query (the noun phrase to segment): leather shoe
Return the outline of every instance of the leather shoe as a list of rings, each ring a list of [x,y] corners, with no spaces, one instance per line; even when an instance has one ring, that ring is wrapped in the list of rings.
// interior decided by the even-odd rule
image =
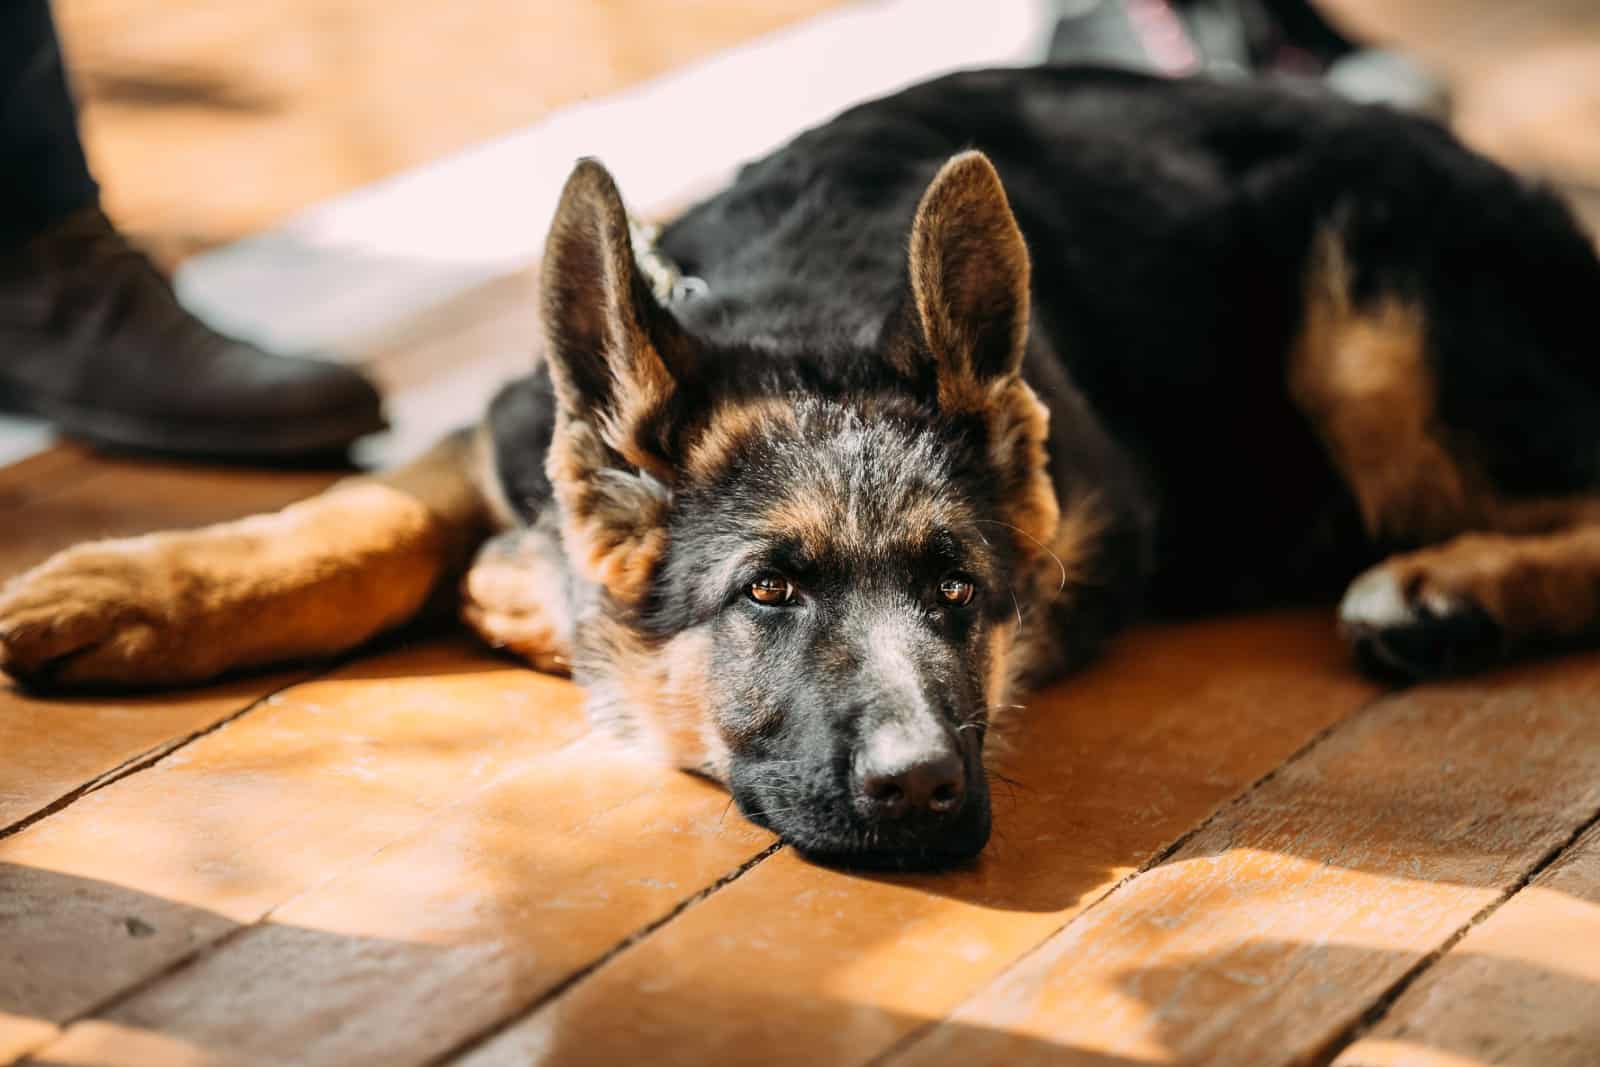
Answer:
[[[250,459],[281,459],[335,453],[362,435],[384,428],[379,393],[358,371],[327,360],[271,353],[215,331],[180,306],[166,277],[122,236],[98,207],[85,208],[21,246],[0,255],[0,403],[49,418],[70,435],[113,447],[195,457]]]

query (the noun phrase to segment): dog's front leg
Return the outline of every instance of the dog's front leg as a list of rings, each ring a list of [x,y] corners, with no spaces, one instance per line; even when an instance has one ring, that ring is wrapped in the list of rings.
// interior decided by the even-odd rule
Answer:
[[[0,594],[0,667],[25,684],[48,687],[169,685],[205,681],[229,670],[342,652],[413,616],[444,576],[459,569],[484,530],[484,507],[470,476],[471,447],[467,434],[456,434],[407,467],[382,475],[348,480],[278,512],[197,529],[88,543],[68,549],[11,581]]]

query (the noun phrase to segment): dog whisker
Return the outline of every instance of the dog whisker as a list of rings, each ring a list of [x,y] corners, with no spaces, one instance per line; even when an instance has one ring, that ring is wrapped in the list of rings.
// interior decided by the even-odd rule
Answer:
[[[1060,582],[1057,592],[1063,592],[1069,581],[1069,575],[1068,568],[1056,553],[1035,536],[1013,525],[999,520],[980,519],[976,522],[998,525],[1011,530],[1027,538],[1055,562],[1060,572]]]

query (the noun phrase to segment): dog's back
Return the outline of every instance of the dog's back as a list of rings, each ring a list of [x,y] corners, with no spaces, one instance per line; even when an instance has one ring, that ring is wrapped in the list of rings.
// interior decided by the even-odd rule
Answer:
[[[1317,268],[1318,236],[1336,235],[1354,305],[1402,304],[1423,309],[1429,363],[1441,382],[1436,416],[1453,434],[1469,438],[1486,480],[1511,496],[1584,492],[1600,481],[1594,390],[1600,379],[1584,313],[1600,296],[1600,266],[1568,212],[1554,197],[1466,150],[1434,122],[1313,92],[1249,83],[1166,80],[1112,70],[1044,68],[960,73],[854,108],[741,171],[731,187],[686,214],[662,234],[662,249],[707,288],[673,309],[693,329],[751,350],[751,362],[802,359],[839,382],[875,373],[871,352],[904,299],[904,242],[919,195],[944,159],[967,147],[983,150],[1000,172],[1032,257],[1034,302],[1025,374],[1052,411],[1052,463],[1062,493],[1099,492],[1127,533],[1147,539],[1152,596],[1164,609],[1195,610],[1243,600],[1325,593],[1385,550],[1430,539],[1435,530],[1371,530],[1314,425],[1284,386],[1291,355],[1306,324],[1306,279]]]

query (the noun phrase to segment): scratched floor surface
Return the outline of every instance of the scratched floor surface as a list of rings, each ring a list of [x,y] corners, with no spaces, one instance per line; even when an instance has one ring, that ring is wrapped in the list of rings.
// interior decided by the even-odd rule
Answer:
[[[1600,655],[1575,656],[1460,682],[1386,693],[1352,673],[1324,611],[1141,628],[1080,679],[1041,695],[1007,734],[995,840],[974,869],[941,876],[866,877],[812,867],[731,811],[725,794],[698,779],[632,762],[584,729],[577,690],[489,655],[453,632],[395,641],[339,665],[244,678],[186,694],[41,701],[0,685],[0,1065],[309,1064],[1077,1064],[1116,1067],[1153,1063],[1593,1067],[1600,1045]],[[0,576],[75,540],[211,521],[275,506],[312,492],[340,473],[232,471],[102,456],[60,444],[0,470]],[[519,369],[532,327],[526,277],[511,277],[455,299],[360,353],[408,412]],[[1395,31],[1429,36],[1438,0]],[[1595,132],[1566,126],[1575,142],[1561,160],[1581,160]],[[1528,165],[1583,178],[1546,155]]]

